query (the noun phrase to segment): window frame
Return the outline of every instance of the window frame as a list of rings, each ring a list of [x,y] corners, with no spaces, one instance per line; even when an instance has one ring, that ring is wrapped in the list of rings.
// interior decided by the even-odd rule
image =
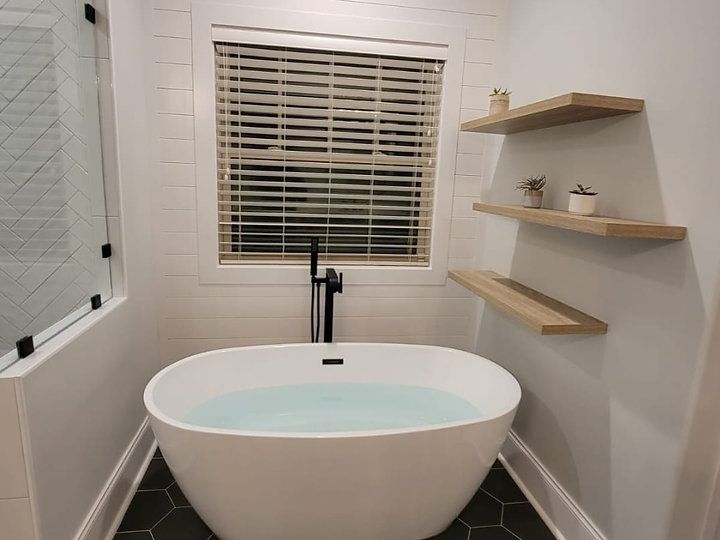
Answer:
[[[461,86],[465,44],[465,28],[293,11],[210,4],[195,0],[192,5],[193,98],[195,131],[198,247],[198,268],[200,283],[227,284],[303,284],[308,281],[308,264],[220,264],[218,253],[218,225],[215,87],[206,83],[215,80],[215,61],[214,40],[351,51],[445,59],[438,140],[438,147],[432,221],[430,263],[425,267],[404,267],[361,265],[335,265],[336,270],[344,272],[347,284],[444,284],[447,278],[452,198],[460,114]]]

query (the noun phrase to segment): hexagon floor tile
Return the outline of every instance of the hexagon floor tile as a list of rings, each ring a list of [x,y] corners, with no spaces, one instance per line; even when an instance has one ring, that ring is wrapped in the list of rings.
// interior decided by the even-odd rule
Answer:
[[[554,540],[555,538],[502,465],[497,460],[477,493],[455,521],[443,532],[428,540]],[[176,483],[161,453],[157,451],[150,464],[113,540],[218,540],[195,512]]]

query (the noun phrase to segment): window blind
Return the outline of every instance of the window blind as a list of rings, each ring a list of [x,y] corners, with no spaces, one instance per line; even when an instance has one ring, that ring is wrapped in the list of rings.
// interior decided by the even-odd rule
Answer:
[[[216,62],[217,186],[218,190],[219,258],[221,264],[298,262],[306,256],[310,237],[320,237],[321,259],[346,264],[425,266],[429,264],[438,131],[444,60],[348,53],[336,51],[215,42]]]

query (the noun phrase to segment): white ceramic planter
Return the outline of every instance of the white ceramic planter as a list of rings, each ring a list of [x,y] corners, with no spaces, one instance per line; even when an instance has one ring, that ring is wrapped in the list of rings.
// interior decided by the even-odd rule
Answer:
[[[545,193],[541,190],[525,190],[523,194],[523,206],[529,208],[542,208],[543,193]]]
[[[574,193],[570,193],[569,204],[568,209],[569,213],[588,216],[594,214],[595,211],[597,195],[589,195]]]
[[[490,98],[489,111],[489,115],[498,114],[509,110],[510,99],[510,95],[491,95]]]

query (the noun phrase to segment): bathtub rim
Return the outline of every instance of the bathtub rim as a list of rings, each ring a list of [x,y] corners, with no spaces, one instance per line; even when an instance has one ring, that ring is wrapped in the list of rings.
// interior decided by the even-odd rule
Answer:
[[[505,368],[483,356],[463,350],[431,345],[371,342],[341,342],[332,344],[318,343],[296,343],[246,346],[221,348],[199,353],[186,357],[167,366],[155,374],[146,385],[143,394],[143,401],[147,411],[150,416],[174,428],[204,434],[228,435],[259,438],[324,439],[375,437],[435,431],[490,422],[514,413],[517,409],[522,395],[522,390],[516,378]],[[163,412],[153,399],[153,391],[165,374],[199,358],[222,352],[235,351],[248,351],[258,349],[278,349],[324,345],[355,346],[380,346],[390,348],[417,348],[468,354],[475,356],[491,364],[506,375],[516,391],[517,398],[512,406],[495,415],[478,417],[473,419],[405,428],[382,429],[353,431],[308,432],[254,431],[211,427],[192,424],[176,419]]]

